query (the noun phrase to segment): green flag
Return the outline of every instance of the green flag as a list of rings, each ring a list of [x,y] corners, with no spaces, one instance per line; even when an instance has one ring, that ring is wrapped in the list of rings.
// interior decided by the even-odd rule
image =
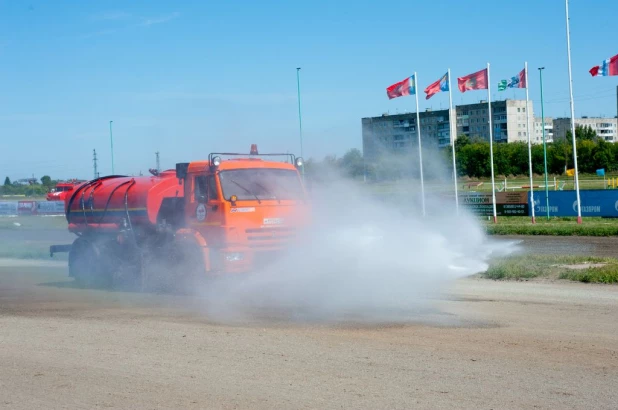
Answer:
[[[498,91],[502,91],[506,89],[507,87],[507,80],[500,80],[498,84]]]

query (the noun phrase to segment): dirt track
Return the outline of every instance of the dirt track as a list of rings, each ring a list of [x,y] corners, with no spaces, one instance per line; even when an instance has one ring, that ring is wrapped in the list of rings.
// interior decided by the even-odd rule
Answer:
[[[6,408],[267,408],[359,408],[506,409],[539,408],[616,409],[618,401],[618,287],[562,283],[504,283],[473,279],[459,280],[433,310],[412,319],[407,325],[341,326],[270,321],[228,325],[211,321],[195,300],[179,297],[72,289],[62,264],[42,266],[0,264],[0,406]]]

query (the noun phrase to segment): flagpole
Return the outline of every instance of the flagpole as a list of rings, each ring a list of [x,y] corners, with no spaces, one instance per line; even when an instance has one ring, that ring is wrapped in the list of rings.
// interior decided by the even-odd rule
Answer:
[[[569,17],[569,13],[568,0],[565,0],[566,12],[566,23],[567,45],[568,64],[569,82],[570,102],[571,126],[573,150],[574,166],[574,178],[576,191],[578,216],[577,220],[578,224],[582,223],[580,198],[578,174],[577,154],[574,115],[574,108],[572,84],[571,56],[570,49],[570,40]]]
[[[302,126],[301,107],[300,85],[299,74],[301,68],[297,66],[296,70],[297,76],[297,88],[298,106],[299,126],[300,148],[300,155],[304,162],[303,151]],[[304,170],[305,166],[301,167],[301,174],[304,181],[304,174],[305,174]]]
[[[455,193],[456,210],[456,214],[459,215],[458,191],[456,162],[455,151],[456,128],[455,119],[453,113],[452,93],[451,84],[451,80],[450,67],[447,72],[448,78],[449,100],[449,119],[450,131],[452,150],[453,174]]]
[[[420,122],[419,107],[417,87],[418,83],[417,73],[414,71],[414,91],[416,103],[416,124],[418,140],[419,152],[420,173],[421,183],[422,202],[422,206],[423,216],[427,215],[426,214],[425,205],[425,197],[424,186],[423,171],[422,154],[421,139]]]
[[[531,142],[530,121],[529,98],[528,66],[527,62],[525,62],[525,72],[526,94],[526,118],[528,142],[529,167],[530,185],[530,201],[532,209],[532,224],[535,224],[535,216],[533,179],[532,155],[531,154]],[[542,125],[544,131],[544,122]]]
[[[490,150],[491,173],[492,191],[493,215],[494,223],[497,223],[497,211],[496,206],[495,185],[494,172],[493,149],[493,126],[491,106],[491,90],[490,71],[490,65],[491,64],[487,63],[487,83],[488,102],[489,124]]]

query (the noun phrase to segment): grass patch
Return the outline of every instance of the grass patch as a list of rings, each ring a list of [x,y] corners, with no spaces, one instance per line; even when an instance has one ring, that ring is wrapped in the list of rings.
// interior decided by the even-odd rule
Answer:
[[[610,218],[584,218],[582,224],[577,224],[576,218],[566,217],[553,217],[549,219],[537,216],[536,224],[532,224],[529,217],[498,217],[498,224],[483,219],[486,232],[491,235],[537,235],[560,236],[613,236],[618,235],[618,219]]]
[[[609,265],[601,267],[595,267],[580,271],[570,270],[572,271],[566,271],[560,274],[559,278],[563,279],[588,283],[605,283],[607,284],[618,283],[618,265]]]
[[[525,280],[543,277],[594,283],[618,283],[618,259],[586,256],[531,255],[518,255],[501,259],[493,260],[487,271],[480,275],[488,279],[501,280]],[[574,269],[567,265],[584,265],[586,264],[604,264],[604,266]]]

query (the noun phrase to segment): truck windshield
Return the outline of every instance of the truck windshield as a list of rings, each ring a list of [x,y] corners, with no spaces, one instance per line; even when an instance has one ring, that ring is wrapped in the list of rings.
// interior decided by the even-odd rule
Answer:
[[[229,199],[232,195],[236,195],[239,200],[267,200],[271,199],[290,200],[303,199],[303,193],[302,186],[297,172],[292,170],[278,169],[268,169],[261,168],[257,169],[243,169],[223,171],[219,172],[219,177],[224,198]]]

